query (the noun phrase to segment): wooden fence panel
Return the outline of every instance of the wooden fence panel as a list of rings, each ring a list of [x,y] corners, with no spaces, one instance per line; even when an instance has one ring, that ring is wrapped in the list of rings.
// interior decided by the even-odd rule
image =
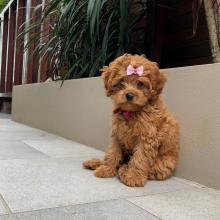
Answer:
[[[39,58],[36,53],[35,55],[34,52],[36,45],[37,44],[39,43],[39,39],[38,39],[36,34],[38,34],[39,32],[39,36],[40,38],[40,28],[35,28],[31,30],[29,34],[29,39],[33,39],[33,37],[35,38],[30,44],[28,50],[28,56],[27,79],[27,83],[34,83],[38,82],[39,61]],[[40,1],[42,0],[31,0],[30,19],[31,19],[30,21],[31,23],[37,21],[41,16],[41,9],[39,8],[37,9],[39,10],[35,11],[35,7],[42,2]]]
[[[49,76],[49,72],[48,74],[49,69],[48,54],[49,53],[45,53],[45,55],[43,56],[41,60],[40,75],[40,82],[42,82],[46,81]],[[49,19],[45,21],[43,25],[43,31],[42,35],[43,35],[42,41],[44,41],[41,43],[47,43],[49,41],[50,25],[50,21]]]
[[[8,47],[8,52],[7,69],[6,86],[6,92],[10,92],[12,91],[13,77],[14,58],[14,54],[15,38],[16,19],[16,6],[17,8],[16,0],[11,6],[9,12],[10,16],[9,17],[9,30]]]
[[[1,79],[0,92],[4,93],[5,91],[5,82],[6,70],[7,54],[7,47],[8,31],[9,15],[8,11],[6,11],[3,18],[3,27],[2,44],[2,52],[1,69]]]
[[[23,61],[24,54],[24,38],[25,37],[21,36],[20,37],[16,39],[16,48],[15,61],[14,80],[14,85],[20,85],[22,82]],[[17,20],[17,28],[16,26],[17,32],[16,36],[18,37],[24,30],[24,25],[22,26],[26,19],[26,0],[18,0]]]

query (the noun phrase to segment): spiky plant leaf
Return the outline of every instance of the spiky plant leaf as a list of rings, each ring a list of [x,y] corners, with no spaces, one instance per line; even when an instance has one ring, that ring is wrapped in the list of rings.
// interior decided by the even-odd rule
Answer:
[[[146,13],[146,8],[144,7],[140,9],[139,15],[133,14],[131,10],[135,1],[138,5],[139,1],[123,0],[51,0],[45,8],[41,19],[36,23],[31,23],[25,33],[26,34],[44,23],[46,19],[52,19],[51,30],[48,36],[50,39],[42,44],[42,40],[40,40],[36,47],[35,51],[41,56],[48,54],[48,58],[51,68],[50,72],[53,78],[59,74],[63,80],[67,79],[83,77],[95,76],[99,75],[99,71],[100,67],[106,64],[116,57],[132,48],[134,53],[138,51],[132,43],[132,36],[135,31],[135,26]],[[28,48],[31,43],[31,39],[26,45]]]

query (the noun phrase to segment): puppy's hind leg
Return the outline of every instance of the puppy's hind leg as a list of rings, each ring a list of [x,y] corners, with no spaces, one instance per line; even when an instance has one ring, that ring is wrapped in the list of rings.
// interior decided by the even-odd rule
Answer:
[[[94,170],[101,166],[104,162],[104,161],[97,159],[89,159],[91,160],[87,160],[83,162],[83,166],[84,168]]]
[[[153,180],[164,180],[172,176],[173,173],[175,169],[177,161],[177,156],[172,153],[168,152],[164,154],[157,157],[154,164],[150,169],[149,173],[148,174],[148,179]]]
[[[164,124],[160,132],[160,141],[161,145],[157,156],[155,159],[154,164],[150,167],[150,171],[148,174],[148,179],[163,180],[168,178],[172,176],[176,167],[178,159],[179,145],[179,128],[177,122],[172,118],[168,118],[167,120],[167,124]]]

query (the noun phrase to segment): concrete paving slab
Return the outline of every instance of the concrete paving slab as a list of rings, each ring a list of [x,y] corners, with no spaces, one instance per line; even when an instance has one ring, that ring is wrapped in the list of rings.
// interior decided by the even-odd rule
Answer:
[[[79,159],[67,158],[45,159],[25,160],[21,159],[17,160],[0,160],[0,190],[5,200],[13,212],[20,212],[48,208],[71,205],[95,202],[99,201],[123,198],[127,198],[137,196],[142,196],[167,192],[189,188],[193,187],[192,186],[172,178],[166,181],[149,181],[145,187],[128,187],[121,183],[117,177],[104,179],[94,177],[92,171],[83,169],[81,164],[84,158]]]
[[[0,119],[10,119],[11,118],[11,114],[4,113],[0,113]]]
[[[47,155],[46,155],[39,151],[35,149],[20,141],[0,141],[0,160],[20,159],[32,159],[43,158],[47,158]]]
[[[5,140],[11,141],[18,140],[53,140],[64,139],[62,138],[57,136],[43,131],[38,130],[40,131],[32,130],[34,131],[0,131],[0,141]]]
[[[42,152],[47,155],[54,158],[63,157],[72,157],[76,159],[84,157],[82,158],[90,159],[94,157],[104,158],[104,152],[95,149],[72,141],[66,140],[56,140],[52,141],[48,140],[30,140],[26,141],[22,141],[25,143],[35,149]]]
[[[33,128],[29,127],[25,125],[14,123],[7,123],[9,124],[0,125],[0,131],[8,131],[6,132],[15,131],[34,131],[39,132],[40,130]]]
[[[19,213],[10,215],[2,216],[0,218],[2,220],[62,220],[119,220],[157,220],[159,219],[132,204],[124,200],[115,200],[111,201],[106,201],[94,203],[65,207],[49,209],[37,211],[23,213]]]
[[[6,214],[8,214],[8,212],[4,205],[4,202],[2,201],[2,197],[0,194],[0,218],[1,220],[1,215]]]
[[[128,199],[130,201],[140,207],[164,220],[210,220],[220,220],[220,191],[204,188],[192,188],[190,189],[186,189],[174,192],[171,192],[163,194],[153,195]]]

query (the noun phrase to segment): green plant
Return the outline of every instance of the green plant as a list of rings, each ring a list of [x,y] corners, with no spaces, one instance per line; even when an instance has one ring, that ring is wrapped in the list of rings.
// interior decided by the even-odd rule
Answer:
[[[2,12],[2,11],[9,1],[10,0],[0,0],[0,12]]]
[[[61,75],[62,79],[67,79],[85,77],[95,76],[99,75],[99,71],[100,67],[108,63],[117,56],[126,52],[143,53],[136,48],[132,40],[136,37],[142,38],[144,32],[141,28],[137,28],[137,24],[143,17],[146,13],[146,1],[118,0],[52,0],[43,11],[42,19],[34,22],[27,28],[26,32],[30,32],[34,28],[42,24],[47,20],[53,18],[48,36],[49,40],[43,43],[41,38],[35,49],[35,54],[39,54],[42,58],[47,53],[51,69],[50,71],[53,76]],[[26,45],[26,49],[31,44],[32,38]],[[39,36],[37,32],[34,37]]]

